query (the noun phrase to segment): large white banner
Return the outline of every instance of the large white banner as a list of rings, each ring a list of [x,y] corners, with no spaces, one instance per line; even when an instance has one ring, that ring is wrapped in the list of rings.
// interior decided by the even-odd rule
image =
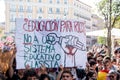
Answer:
[[[16,58],[17,60],[17,69],[21,69],[25,68],[26,65],[28,65],[33,68],[37,68],[44,64],[46,67],[50,68],[54,68],[60,66],[58,65],[62,65],[65,67],[69,67],[80,66],[85,67],[87,59],[86,52],[86,41],[85,26],[85,22],[81,21],[73,20],[54,20],[56,19],[50,20],[42,20],[44,19],[38,20],[30,20],[26,18],[24,19],[16,19],[16,32],[15,39],[17,50]]]

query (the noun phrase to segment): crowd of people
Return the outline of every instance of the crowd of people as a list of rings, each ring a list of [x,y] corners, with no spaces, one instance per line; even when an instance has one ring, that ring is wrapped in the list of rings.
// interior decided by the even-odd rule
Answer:
[[[80,67],[76,67],[68,68],[64,67],[61,65],[57,68],[46,68],[44,65],[44,64],[39,68],[36,69],[30,68],[29,64],[28,66],[27,64],[26,69],[16,69],[16,49],[15,44],[14,42],[10,43],[7,43],[5,42],[3,47],[0,48],[0,80],[120,80],[120,49],[119,47],[115,49],[113,54],[112,57],[109,57],[108,48],[106,45],[100,45],[102,46],[94,45],[92,48],[92,49],[87,52],[87,57],[86,68],[84,69]]]

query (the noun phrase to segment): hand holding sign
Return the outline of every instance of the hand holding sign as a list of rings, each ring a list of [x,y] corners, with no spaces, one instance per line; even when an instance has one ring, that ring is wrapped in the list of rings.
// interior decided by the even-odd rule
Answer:
[[[19,63],[16,67],[18,69],[25,69],[25,68],[28,63],[30,67],[33,68],[38,68],[42,66],[43,63],[47,68],[57,68],[61,64],[65,67],[70,67],[81,66],[85,67],[85,64],[87,60],[86,53],[86,42],[85,27],[85,23],[84,21],[76,20],[72,20],[46,19],[39,19],[41,20],[33,19],[35,20],[31,19],[24,18],[20,19],[16,19],[16,27],[15,41],[17,50],[16,55],[16,62]],[[16,51],[15,49],[14,53]]]

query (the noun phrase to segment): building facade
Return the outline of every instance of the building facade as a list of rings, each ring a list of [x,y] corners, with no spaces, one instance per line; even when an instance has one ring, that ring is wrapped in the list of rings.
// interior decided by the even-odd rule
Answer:
[[[100,30],[105,28],[105,25],[104,20],[97,15],[96,14],[92,14],[91,18],[92,24],[91,31]],[[91,36],[91,46],[95,44],[96,42],[97,44],[97,37]]]
[[[1,23],[0,24],[0,42],[4,36],[5,28],[5,23],[3,22]]]
[[[92,13],[91,10],[92,12],[92,7],[84,3],[79,0],[74,0],[74,18],[77,19],[85,21],[86,25],[86,32],[91,31],[92,24],[91,17]],[[89,47],[91,44],[91,37],[90,36],[86,36],[86,40],[87,38],[86,42],[86,46]]]
[[[5,33],[8,34],[12,34],[14,35],[16,25],[15,27],[15,19],[18,18],[22,18],[39,19],[75,19],[85,21],[86,25],[86,31],[91,31],[92,24],[91,19],[91,14],[92,16],[91,11],[92,7],[84,3],[79,0],[7,0],[5,1],[6,13],[6,22]],[[87,45],[88,47],[91,43],[91,37],[87,36]]]
[[[18,18],[26,18],[39,19],[43,18],[41,19],[62,19],[60,18],[65,19],[77,19],[84,20],[86,23],[87,30],[89,30],[91,26],[91,8],[90,6],[85,4],[78,0],[6,0],[5,5],[6,3],[6,24],[7,22],[6,27],[6,32],[10,32],[14,31],[15,27],[15,19]]]

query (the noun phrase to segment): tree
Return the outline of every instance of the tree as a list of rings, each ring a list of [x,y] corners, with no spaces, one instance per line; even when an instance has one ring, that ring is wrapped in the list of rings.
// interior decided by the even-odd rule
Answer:
[[[119,16],[116,21],[116,23],[114,27],[116,28],[120,28],[120,16]]]
[[[105,44],[106,43],[106,39],[103,37],[98,37],[97,39],[97,43],[100,44]]]
[[[119,1],[117,0],[101,0],[98,4],[98,11],[103,15],[105,23],[105,27],[107,28],[107,43],[109,51],[109,55],[111,58],[111,31],[112,29],[115,25],[118,20],[118,19],[120,16],[120,0]]]

